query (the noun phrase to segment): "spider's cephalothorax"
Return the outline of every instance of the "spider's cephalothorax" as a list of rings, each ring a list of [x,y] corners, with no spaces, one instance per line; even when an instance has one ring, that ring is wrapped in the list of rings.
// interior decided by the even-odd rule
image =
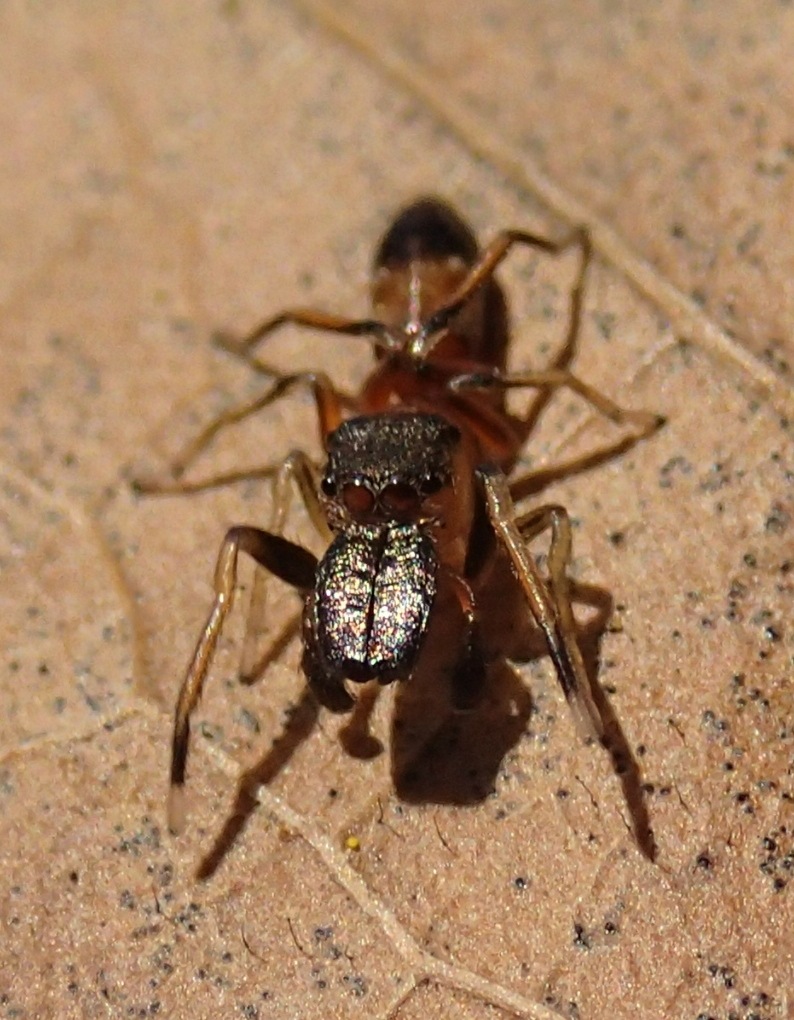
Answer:
[[[363,523],[416,522],[433,511],[433,497],[452,484],[456,451],[461,438],[459,430],[445,419],[436,415],[409,412],[357,417],[346,421],[327,439],[328,459],[320,487],[329,524],[336,530],[357,521]]]

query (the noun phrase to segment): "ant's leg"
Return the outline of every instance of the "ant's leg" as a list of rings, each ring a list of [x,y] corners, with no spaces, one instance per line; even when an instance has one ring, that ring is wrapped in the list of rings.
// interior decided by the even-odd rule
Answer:
[[[293,490],[296,489],[316,531],[325,542],[330,542],[331,534],[317,495],[316,468],[304,452],[295,450],[286,458],[274,479],[272,507],[268,531],[278,535],[283,535]],[[259,649],[259,637],[263,630],[263,622],[266,612],[268,574],[255,569],[240,663],[240,680],[245,683],[252,683],[261,674],[263,666],[270,654]],[[294,619],[290,625],[290,631],[297,631],[298,620]]]
[[[581,324],[585,281],[592,257],[592,242],[589,232],[583,227],[580,233],[573,235],[580,244],[581,254],[579,266],[570,294],[570,306],[568,326],[563,345],[553,361],[550,367],[556,369],[564,369],[570,364],[576,351]]]
[[[589,233],[583,230],[581,236],[581,257],[577,274],[570,292],[570,300],[568,326],[564,342],[549,366],[550,369],[563,370],[568,368],[576,353],[581,327],[585,280],[592,256],[592,243]],[[554,389],[546,387],[540,390],[521,420],[524,442],[531,435],[539,419],[552,397]]]
[[[241,339],[237,339],[223,332],[216,333],[214,343],[222,349],[242,358],[256,367],[256,361],[252,359],[252,349],[283,325],[290,324],[322,331],[353,336],[369,336],[373,338],[376,345],[385,350],[391,350],[395,345],[386,327],[382,322],[372,319],[354,319],[322,311],[304,308],[285,310],[259,323],[254,329]]]
[[[540,492],[556,481],[566,479],[608,462],[632,448],[637,443],[656,429],[651,429],[648,433],[634,434],[621,437],[612,443],[553,465],[527,472],[511,480],[510,489],[513,499],[518,502]]]
[[[201,696],[205,679],[225,621],[231,607],[237,576],[237,560],[240,552],[246,552],[261,566],[300,591],[307,592],[313,587],[317,560],[312,553],[284,539],[252,527],[233,527],[227,532],[217,559],[214,581],[215,596],[211,610],[198,642],[179,692],[175,715],[172,747],[168,820],[172,831],[179,831],[185,822],[184,789],[190,730],[190,718]]]
[[[215,475],[205,479],[193,481],[183,479],[184,473],[219,433],[227,426],[238,423],[269,406],[286,395],[298,385],[307,385],[312,389],[317,409],[321,441],[341,423],[342,408],[348,399],[337,390],[326,374],[306,372],[286,375],[279,379],[264,393],[250,402],[222,413],[206,426],[171,463],[166,474],[160,477],[134,479],[131,484],[136,492],[149,495],[184,494],[198,492],[231,484],[241,481],[275,476],[279,468],[272,466]]]
[[[509,375],[496,371],[457,376],[450,381],[449,386],[454,391],[464,391],[468,389],[499,389],[532,388],[551,393],[558,388],[566,388],[578,394],[598,412],[616,425],[633,427],[632,434],[621,437],[605,447],[589,452],[558,465],[528,473],[513,482],[511,488],[515,498],[522,498],[541,489],[555,480],[568,477],[598,465],[625,451],[654,433],[665,424],[666,418],[653,412],[627,410],[614,403],[610,398],[564,369],[551,369],[546,371]],[[533,423],[537,414],[534,409],[530,414]]]
[[[268,406],[282,395],[286,388],[277,383],[252,401],[223,412],[214,419],[196,436],[186,446],[171,462],[164,477],[134,478],[131,484],[137,493],[153,495],[194,492],[239,480],[242,472],[236,472],[230,475],[216,476],[204,482],[181,481],[185,471],[209,445],[218,433],[228,426],[242,421]],[[273,468],[267,468],[268,476],[273,474]],[[243,477],[249,477],[247,471]]]
[[[544,635],[564,694],[583,737],[601,739],[605,726],[595,704],[576,635],[576,629],[570,598],[567,568],[571,552],[571,535],[569,518],[564,508],[550,505],[538,508],[518,521],[506,478],[496,468],[481,468],[476,472],[483,486],[488,515],[497,537],[509,555],[533,616]],[[552,532],[548,560],[550,579],[548,585],[542,578],[527,545],[528,541],[549,528]]]
[[[416,352],[419,356],[426,356],[434,344],[434,339],[462,309],[478,289],[491,278],[498,267],[515,245],[523,245],[538,249],[555,256],[573,245],[578,245],[582,252],[582,261],[574,296],[574,310],[564,351],[572,347],[577,333],[584,277],[591,255],[591,240],[586,228],[582,227],[575,230],[560,241],[554,241],[532,233],[511,229],[500,232],[484,250],[450,300],[433,314],[424,325],[422,349]]]
[[[615,424],[633,426],[637,431],[637,441],[650,435],[664,424],[666,420],[663,416],[647,411],[633,411],[622,408],[604,394],[564,369],[551,369],[542,371],[512,374],[501,373],[498,369],[456,376],[449,381],[449,388],[454,392],[472,389],[479,390],[497,389],[502,390],[523,388],[556,390],[566,388],[579,395],[597,411]]]

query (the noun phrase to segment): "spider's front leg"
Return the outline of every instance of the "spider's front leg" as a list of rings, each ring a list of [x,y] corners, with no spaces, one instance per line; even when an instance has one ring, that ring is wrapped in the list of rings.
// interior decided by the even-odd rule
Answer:
[[[543,633],[562,689],[581,735],[586,739],[602,740],[604,733],[604,722],[595,702],[577,638],[570,596],[570,584],[567,573],[571,552],[571,534],[569,518],[564,508],[556,505],[541,506],[518,519],[505,475],[494,468],[480,468],[477,473],[483,487],[488,515],[497,538],[509,556],[533,617]],[[548,558],[549,582],[542,578],[527,544],[546,529],[552,531]]]
[[[173,833],[182,830],[185,818],[184,789],[190,732],[190,718],[202,695],[204,682],[226,619],[231,608],[237,577],[237,561],[240,552],[246,552],[258,564],[302,593],[307,593],[313,589],[318,560],[311,552],[277,535],[250,526],[238,526],[230,529],[225,536],[216,563],[214,585],[215,595],[211,610],[198,642],[181,687],[175,712],[168,807],[168,824]]]

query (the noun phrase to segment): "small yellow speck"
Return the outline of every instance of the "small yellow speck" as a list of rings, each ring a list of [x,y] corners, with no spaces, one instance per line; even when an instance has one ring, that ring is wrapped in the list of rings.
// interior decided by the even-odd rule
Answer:
[[[358,837],[353,835],[350,835],[345,838],[344,845],[345,849],[349,851],[356,852],[360,851],[361,847],[361,843]]]

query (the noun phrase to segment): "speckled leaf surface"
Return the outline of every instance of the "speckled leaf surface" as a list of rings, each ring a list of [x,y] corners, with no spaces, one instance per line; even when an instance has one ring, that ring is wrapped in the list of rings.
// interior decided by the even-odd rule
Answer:
[[[665,4],[642,16],[611,5],[488,3],[469,8],[303,3],[7,5],[0,13],[0,206],[2,323],[0,509],[0,1017],[502,1018],[787,1018],[791,1009],[794,840],[792,641],[792,471],[790,162],[791,22],[787,7]],[[573,576],[611,599],[612,615],[597,645],[598,678],[637,766],[622,776],[602,749],[581,745],[546,656],[505,674],[478,713],[446,721],[420,760],[415,790],[395,789],[390,739],[393,691],[379,702],[372,725],[383,752],[363,761],[344,751],[339,720],[303,709],[298,642],[288,643],[255,687],[236,683],[244,612],[226,630],[196,721],[185,833],[171,837],[164,816],[172,702],[209,605],[214,554],[228,525],[268,522],[269,486],[253,482],[188,497],[138,498],[128,478],[157,471],[219,411],[259,394],[264,382],[210,344],[216,329],[244,330],[288,302],[364,314],[371,249],[398,205],[426,192],[450,198],[486,238],[508,224],[559,236],[580,220],[595,237],[575,372],[626,406],[664,413],[666,427],[625,455],[543,490],[542,499],[566,504],[575,522]],[[563,340],[574,257],[515,256],[503,272],[514,324],[513,365],[544,366]],[[197,466],[203,474],[275,463],[297,446],[319,455],[310,399],[299,394],[221,436]],[[558,394],[524,454],[523,466],[551,464],[615,438],[575,397]],[[353,388],[371,364],[366,346],[289,330],[267,352],[282,368],[323,368]],[[237,825],[232,808],[242,770],[273,761],[273,741],[305,720],[307,736]],[[298,606],[284,588],[272,588],[266,640],[287,628]],[[632,834],[638,803],[647,813],[658,854],[651,863]],[[319,551],[305,515],[296,511],[287,533]],[[431,698],[404,711],[427,716]]]

